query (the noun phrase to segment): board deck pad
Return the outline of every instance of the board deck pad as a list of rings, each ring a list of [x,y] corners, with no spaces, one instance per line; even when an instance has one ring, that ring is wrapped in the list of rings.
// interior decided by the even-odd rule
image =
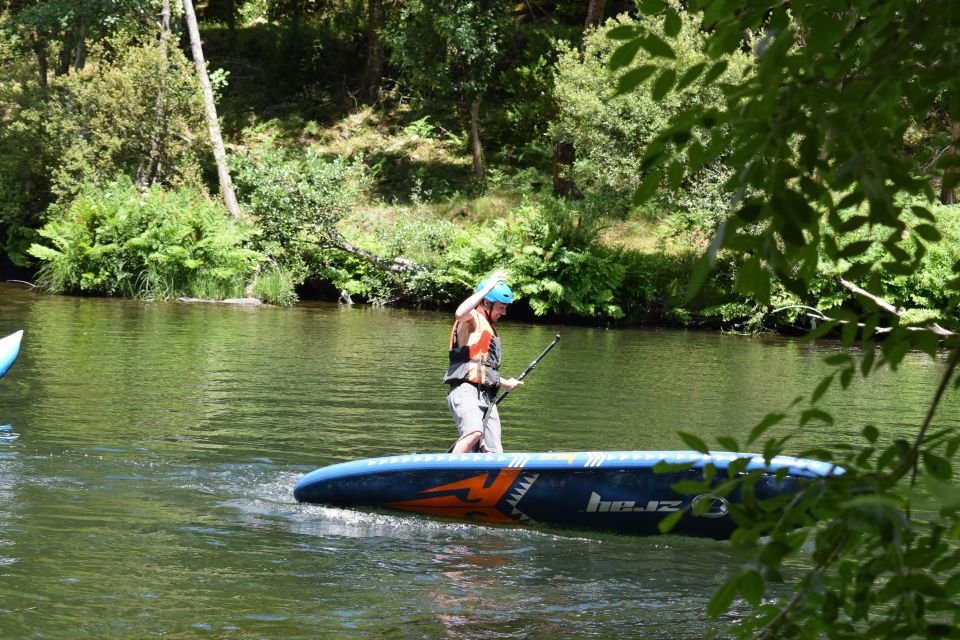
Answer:
[[[749,458],[745,471],[765,470],[754,491],[759,499],[797,491],[808,480],[842,474],[842,470],[829,463],[786,456],[774,457],[768,465],[759,454],[718,452],[707,454],[692,451],[607,451],[599,452],[545,452],[493,454],[415,454],[357,460],[328,466],[307,474],[296,483],[293,494],[298,501],[343,506],[370,506],[499,524],[546,525],[638,535],[659,535],[658,522],[668,515],[704,500],[711,502],[703,516],[683,515],[672,533],[723,539],[730,537],[736,526],[728,514],[730,504],[739,501],[739,490],[723,498],[676,493],[670,486],[683,479],[701,480],[703,466],[712,463],[717,469],[714,485],[726,480],[726,467],[735,460]],[[652,468],[659,462],[690,464],[683,470],[657,474]]]

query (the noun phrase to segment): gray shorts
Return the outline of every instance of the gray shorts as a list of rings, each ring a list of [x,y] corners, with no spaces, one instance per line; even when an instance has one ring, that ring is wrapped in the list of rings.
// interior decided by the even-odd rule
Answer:
[[[469,383],[461,383],[451,386],[447,394],[447,403],[458,429],[461,438],[469,433],[478,432],[483,432],[483,437],[481,441],[481,450],[486,452],[499,453],[503,451],[501,440],[501,425],[497,407],[493,405],[485,431],[483,427],[483,414],[493,401],[477,387]]]

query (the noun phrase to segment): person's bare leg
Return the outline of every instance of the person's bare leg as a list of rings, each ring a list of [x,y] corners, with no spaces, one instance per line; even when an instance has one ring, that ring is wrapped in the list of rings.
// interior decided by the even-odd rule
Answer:
[[[478,431],[474,431],[463,436],[455,443],[451,453],[460,453],[473,452],[482,436],[482,433]]]

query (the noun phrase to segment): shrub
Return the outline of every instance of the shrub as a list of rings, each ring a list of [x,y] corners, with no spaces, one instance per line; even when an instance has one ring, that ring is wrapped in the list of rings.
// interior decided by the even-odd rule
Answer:
[[[266,146],[234,158],[237,195],[247,212],[254,216],[262,233],[256,238],[256,247],[273,258],[294,280],[301,281],[309,271],[305,257],[319,245],[335,244],[340,235],[335,227],[344,215],[359,199],[366,182],[366,175],[360,158],[351,161],[343,158],[327,159],[311,149],[301,158],[293,157],[285,151],[271,146]]]
[[[143,193],[136,189],[127,177],[105,187],[87,186],[67,208],[51,207],[49,222],[38,232],[49,244],[32,244],[29,253],[43,262],[38,275],[38,283],[52,292],[83,292],[131,297],[167,299],[182,296],[218,299],[243,295],[246,284],[261,256],[243,246],[254,234],[253,226],[233,222],[222,207],[190,190],[166,191],[157,186]]]
[[[646,175],[641,162],[647,147],[666,126],[672,116],[694,105],[704,109],[723,105],[723,95],[715,85],[705,89],[698,83],[665,95],[655,95],[651,87],[657,74],[672,70],[679,79],[691,68],[709,60],[699,51],[704,37],[694,19],[681,11],[682,27],[673,45],[677,59],[651,58],[641,51],[630,68],[612,71],[608,65],[611,55],[620,43],[606,36],[614,27],[638,24],[624,15],[587,34],[582,51],[571,45],[562,45],[556,68],[555,96],[558,106],[558,115],[550,130],[552,138],[573,143],[576,154],[571,176],[579,189],[587,193],[604,192],[626,201]],[[692,212],[702,217],[707,211],[711,227],[727,211],[729,196],[723,185],[731,173],[716,163],[691,172],[693,177],[660,192],[654,206],[659,213]],[[643,66],[652,71],[639,90],[623,95],[616,95],[620,75],[625,71],[640,73]],[[747,68],[748,57],[738,54],[729,58],[725,78],[733,78]],[[658,14],[639,18],[639,23],[648,31],[663,38],[663,20]],[[687,163],[688,157],[677,160]]]

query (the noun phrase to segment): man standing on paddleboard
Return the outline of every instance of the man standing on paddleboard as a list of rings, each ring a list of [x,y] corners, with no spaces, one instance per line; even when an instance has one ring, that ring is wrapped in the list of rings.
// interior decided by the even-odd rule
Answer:
[[[455,313],[456,319],[451,334],[449,350],[450,365],[443,382],[448,384],[447,403],[461,436],[450,450],[454,453],[478,451],[496,453],[502,452],[500,419],[494,400],[499,389],[509,392],[523,383],[515,378],[501,379],[499,369],[502,358],[502,348],[495,322],[506,314],[507,307],[513,300],[512,291],[506,283],[507,273],[497,271],[477,285],[475,292],[460,304]]]

